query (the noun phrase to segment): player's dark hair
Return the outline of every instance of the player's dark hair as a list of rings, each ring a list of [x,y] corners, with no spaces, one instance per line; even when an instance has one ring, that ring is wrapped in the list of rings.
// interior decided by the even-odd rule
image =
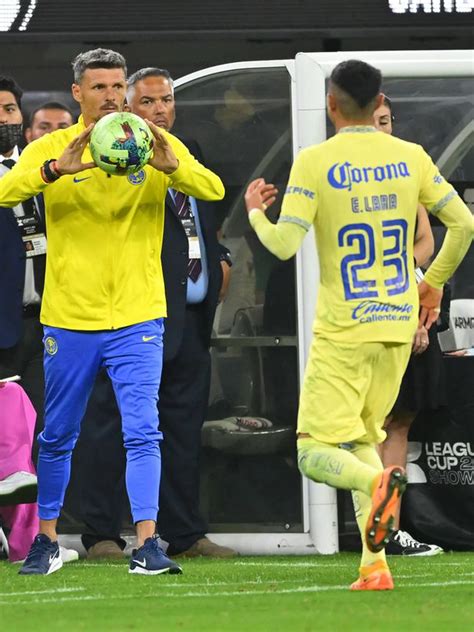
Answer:
[[[74,80],[76,84],[80,83],[83,77],[84,73],[87,69],[112,69],[116,68],[123,69],[125,76],[127,75],[127,70],[125,58],[119,53],[109,49],[98,48],[81,53],[73,60],[72,64],[74,75]]]
[[[20,109],[21,107],[21,100],[23,95],[23,91],[17,82],[13,78],[4,75],[0,75],[0,91],[6,91],[11,92],[14,96],[17,104]]]
[[[39,111],[44,110],[59,110],[64,111],[70,114],[72,120],[74,120],[74,116],[70,108],[63,104],[59,102],[55,101],[49,101],[51,102],[46,102],[39,105],[31,112],[29,119],[29,126],[31,126],[33,122],[35,116]]]
[[[360,60],[348,60],[338,64],[333,70],[330,77],[330,81],[333,86],[341,91],[350,98],[359,110],[363,113],[375,104],[375,100],[381,89],[382,77],[380,70]]]

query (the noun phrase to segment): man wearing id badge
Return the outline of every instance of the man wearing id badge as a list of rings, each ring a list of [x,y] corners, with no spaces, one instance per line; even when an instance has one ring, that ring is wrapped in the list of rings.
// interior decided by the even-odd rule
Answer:
[[[39,320],[40,306],[45,277],[46,241],[44,220],[36,199],[33,197],[0,214],[0,376],[19,374],[22,379],[22,385],[30,397],[35,408],[40,415],[43,407],[42,330]],[[6,175],[16,163],[20,154],[18,144],[23,137],[21,105],[22,90],[12,78],[0,76],[0,177]]]

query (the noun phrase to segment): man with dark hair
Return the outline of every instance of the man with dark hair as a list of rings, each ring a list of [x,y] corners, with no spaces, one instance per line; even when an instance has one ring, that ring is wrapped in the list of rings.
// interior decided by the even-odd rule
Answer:
[[[48,252],[46,282],[41,314],[44,330],[46,391],[45,396],[45,428],[39,435],[38,490],[40,531],[21,570],[20,574],[50,574],[62,567],[57,540],[56,526],[70,474],[71,453],[79,435],[81,422],[96,375],[102,366],[106,368],[112,381],[122,417],[122,428],[127,455],[126,480],[139,547],[132,557],[129,572],[143,574],[178,573],[182,570],[164,554],[154,536],[158,506],[160,463],[157,397],[161,373],[163,324],[166,308],[160,257],[163,228],[164,202],[168,186],[207,199],[217,199],[223,196],[223,187],[218,177],[195,161],[179,140],[149,124],[155,138],[153,155],[141,171],[128,177],[111,175],[95,168],[88,145],[94,123],[107,114],[123,110],[126,91],[126,65],[123,56],[112,50],[97,49],[79,54],[73,64],[75,82],[72,86],[73,97],[80,105],[82,115],[77,124],[44,136],[27,146],[15,168],[0,181],[0,204],[10,205],[43,191],[48,223]]]
[[[25,137],[28,143],[39,138],[45,134],[50,133],[59,129],[65,129],[73,124],[73,115],[70,109],[63,104],[55,101],[50,101],[37,106],[30,115],[30,121],[29,126],[25,128]]]
[[[164,438],[161,448],[162,462],[158,527],[161,538],[169,543],[167,555],[191,557],[199,556],[232,557],[236,553],[229,548],[217,545],[206,537],[208,526],[200,512],[199,501],[201,432],[209,397],[210,379],[210,337],[219,294],[225,292],[230,270],[229,251],[218,244],[212,206],[189,196],[178,201],[180,194],[171,188],[166,195],[162,262],[168,310],[163,341],[164,357],[158,402],[160,425]],[[88,529],[82,540],[91,557],[120,557],[121,504],[116,502],[115,492],[121,481],[123,456],[116,446],[104,452],[103,446],[115,442],[117,418],[112,414],[105,420],[96,414],[86,431],[90,437],[84,449],[95,454],[94,461],[80,477],[84,488],[82,517]],[[127,102],[133,112],[149,120],[168,132],[172,129],[176,117],[173,83],[168,70],[150,67],[139,70],[128,78]],[[193,273],[193,251],[200,254],[200,270],[197,275]],[[200,158],[200,151],[196,143],[184,141],[193,155]],[[189,213],[182,213],[184,204]]]
[[[361,61],[355,60],[349,60],[340,63],[333,71],[330,78],[330,94],[337,99],[340,112],[347,120],[359,119],[368,117],[373,111],[375,100],[379,93],[382,80],[382,75],[379,70]]]
[[[44,280],[46,244],[43,219],[40,214],[34,197],[0,210],[0,377],[21,375],[22,385],[31,399],[34,406],[41,416],[43,405],[42,330],[39,320],[40,304]],[[21,99],[23,92],[17,83],[11,78],[1,76],[0,84],[0,179],[8,174],[20,157],[19,143],[22,138],[22,126]],[[35,241],[33,250],[28,250],[28,242],[32,242],[33,237]]]
[[[310,227],[315,229],[320,271],[320,283],[314,333],[301,393],[298,420],[298,459],[301,472],[312,480],[353,491],[354,506],[363,544],[360,578],[351,586],[352,590],[393,590],[393,581],[385,559],[384,548],[394,527],[394,517],[407,480],[402,466],[383,468],[375,446],[385,439],[383,423],[396,398],[411,351],[411,345],[418,322],[418,307],[421,303],[420,323],[428,327],[437,319],[443,283],[459,265],[472,240],[472,215],[420,146],[378,132],[373,125],[373,112],[382,102],[380,71],[363,62],[352,60],[337,65],[330,78],[326,109],[338,133],[326,142],[301,150],[294,163],[277,225],[270,223],[264,211],[275,199],[275,188],[260,178],[250,184],[245,195],[249,219],[261,242],[282,260],[294,256]],[[414,235],[418,201],[448,227],[445,243],[417,289],[413,260]]]

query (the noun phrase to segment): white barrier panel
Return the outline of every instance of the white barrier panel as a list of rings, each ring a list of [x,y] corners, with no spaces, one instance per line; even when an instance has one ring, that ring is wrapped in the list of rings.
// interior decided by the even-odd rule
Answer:
[[[468,349],[474,346],[474,299],[457,299],[450,302],[450,326],[448,330],[439,334],[440,345],[443,351],[451,351],[457,349]]]

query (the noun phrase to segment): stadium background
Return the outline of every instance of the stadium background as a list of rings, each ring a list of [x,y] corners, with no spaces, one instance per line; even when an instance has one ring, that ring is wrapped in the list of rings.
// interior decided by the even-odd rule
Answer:
[[[125,54],[130,72],[145,65],[157,65],[168,68],[175,78],[205,67],[236,61],[292,58],[298,51],[466,49],[472,47],[472,27],[467,13],[454,11],[457,2],[441,3],[441,13],[425,13],[420,5],[417,13],[394,14],[387,0],[362,0],[350,2],[346,0],[296,0],[279,4],[277,12],[271,2],[254,3],[249,0],[234,2],[213,0],[200,4],[179,0],[167,3],[142,0],[131,2],[107,0],[99,3],[92,0],[65,3],[58,0],[2,2],[0,8],[0,71],[14,76],[26,91],[25,106],[26,112],[44,100],[58,99],[75,106],[69,95],[71,80],[70,62],[79,51],[100,46],[110,47]],[[415,429],[417,441],[459,442],[472,443],[474,406],[469,386],[473,378],[473,361],[469,359],[469,371],[453,372],[452,383],[456,385],[450,410],[429,427],[431,420],[419,420]],[[251,504],[242,508],[242,514],[249,514],[251,508],[261,515],[261,530],[269,523],[278,530],[298,529],[300,504],[280,508],[282,515],[286,512],[293,516],[293,521],[280,520]],[[287,458],[276,458],[267,462],[274,468],[274,475],[286,480],[290,496],[297,485],[294,470],[287,467]],[[342,499],[339,519],[343,544],[349,546],[354,527],[346,500]],[[236,459],[245,462],[250,485],[259,479],[259,469],[245,455]],[[466,267],[463,285],[472,291],[472,266]],[[65,528],[77,533],[77,522],[66,512]],[[443,514],[437,521],[442,531],[452,528]],[[222,527],[221,516],[217,521],[223,529],[233,530],[236,521],[245,527],[246,519],[231,520],[232,526]],[[234,461],[232,468],[237,468],[230,480],[237,484],[242,472]],[[461,489],[454,502],[458,508],[467,502]],[[421,500],[417,495],[409,506],[415,514]],[[449,487],[444,494],[444,503],[453,502]],[[73,485],[69,502],[72,508],[76,502]],[[423,532],[416,523],[411,527],[415,534]],[[225,487],[221,492],[214,490],[217,499],[225,493]],[[452,13],[442,9],[447,5],[453,6]],[[12,20],[13,10],[19,12]],[[453,434],[447,429],[453,424]],[[229,474],[225,467],[220,473]]]
[[[278,9],[269,1],[254,2],[250,0],[207,0],[203,3],[181,0],[162,2],[151,0],[101,0],[64,1],[60,0],[1,0],[0,12],[0,59],[27,90],[56,90],[60,84],[67,88],[71,82],[69,61],[84,48],[105,45],[118,50],[127,57],[130,72],[151,62],[166,66],[175,78],[207,66],[235,61],[290,58],[300,51],[450,49],[472,47],[472,26],[467,13],[455,11],[457,5],[465,9],[470,0],[450,0],[440,5],[452,5],[452,12],[425,13],[420,5],[416,13],[393,13],[388,0],[295,0],[278,3]],[[392,4],[408,4],[408,0],[393,0]]]

